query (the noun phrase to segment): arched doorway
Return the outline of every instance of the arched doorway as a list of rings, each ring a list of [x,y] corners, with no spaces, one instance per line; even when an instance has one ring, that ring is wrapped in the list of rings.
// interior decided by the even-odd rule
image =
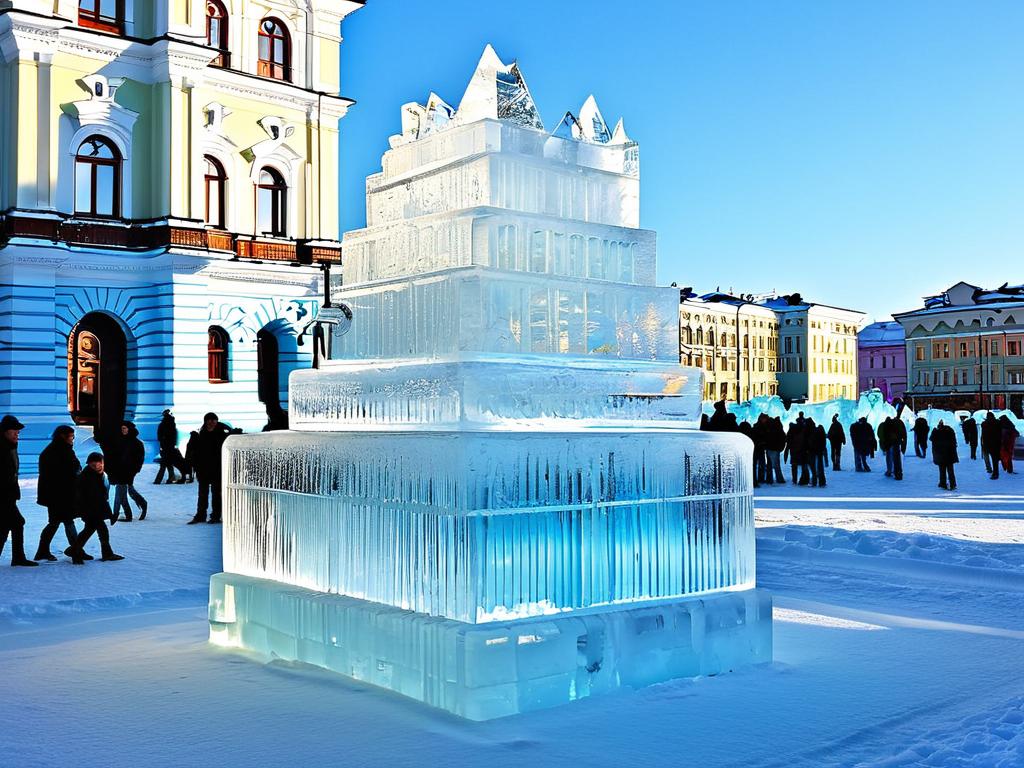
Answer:
[[[257,387],[259,400],[264,404],[268,417],[268,427],[277,428],[287,419],[281,400],[280,349],[277,336],[266,327],[257,332]]]
[[[93,426],[97,436],[117,428],[124,418],[127,395],[127,339],[118,322],[104,313],[94,312],[84,316],[71,332],[68,345],[68,388],[69,410],[75,424]]]

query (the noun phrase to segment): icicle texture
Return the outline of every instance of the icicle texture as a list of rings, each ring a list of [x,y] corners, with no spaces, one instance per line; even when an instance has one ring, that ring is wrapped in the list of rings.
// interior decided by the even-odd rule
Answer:
[[[269,435],[230,443],[225,552],[226,570],[473,623],[752,586],[754,533],[748,462],[734,460],[742,437],[732,435],[587,433],[526,435],[499,433],[348,434],[343,440],[327,435]]]

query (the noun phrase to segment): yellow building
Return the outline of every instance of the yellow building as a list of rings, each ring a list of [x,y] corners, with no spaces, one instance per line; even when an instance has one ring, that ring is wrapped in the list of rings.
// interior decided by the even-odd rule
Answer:
[[[820,402],[838,398],[854,399],[859,398],[857,333],[865,315],[860,312],[805,301],[797,294],[767,300],[763,305],[775,311],[779,325],[779,395],[785,399],[797,401]]]
[[[237,426],[252,428],[282,417],[288,371],[308,363],[311,347],[302,334],[323,293],[323,266],[340,261],[337,196],[338,122],[352,102],[338,96],[341,20],[363,3],[339,0],[0,0],[0,205],[0,412],[14,412],[30,427],[25,437],[39,442],[55,424],[70,422],[101,430],[132,417],[148,439],[163,408],[172,408],[186,425],[212,408]]]
[[[682,295],[680,305],[680,355],[682,364],[703,368],[705,372],[705,400],[745,401],[754,397],[777,394],[778,384],[776,376],[777,356],[778,321],[774,312],[755,302],[715,291],[704,296]]]

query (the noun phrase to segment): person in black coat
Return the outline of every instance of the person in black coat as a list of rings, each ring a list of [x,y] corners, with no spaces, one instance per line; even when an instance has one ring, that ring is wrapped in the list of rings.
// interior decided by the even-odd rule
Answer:
[[[961,426],[965,442],[970,448],[971,453],[970,458],[975,461],[977,457],[978,437],[978,429],[976,421],[971,417],[968,416],[961,419]]]
[[[96,533],[101,543],[101,561],[116,561],[125,559],[121,555],[114,553],[110,545],[106,521],[115,519],[109,503],[109,482],[104,472],[105,463],[103,454],[95,452],[88,455],[86,467],[79,475],[75,485],[75,494],[77,510],[85,525],[71,554],[73,563],[80,565],[87,559],[93,559],[85,554],[84,548],[90,537]]]
[[[958,462],[956,435],[952,427],[945,425],[941,419],[931,435],[933,462],[939,467],[939,488],[946,489],[951,491],[956,490],[956,479],[953,465]]]
[[[907,431],[904,422],[898,418],[889,418],[883,424],[886,433],[887,455],[887,467],[891,460],[892,471],[891,475],[896,480],[903,480],[903,455],[905,455],[907,444]]]
[[[980,440],[982,451],[986,461],[986,468],[990,470],[992,479],[998,479],[999,475],[1000,454],[1002,439],[1002,427],[999,420],[989,411],[982,423],[980,433]]]
[[[17,503],[21,497],[19,479],[20,462],[17,451],[20,433],[24,426],[18,419],[11,415],[6,415],[0,421],[0,556],[9,536],[12,541],[12,566],[37,566],[38,564],[25,556],[24,545],[24,531],[25,519],[21,514]]]
[[[826,486],[825,466],[828,449],[826,432],[823,426],[815,424],[812,419],[808,419],[807,424],[809,431],[809,446],[807,457],[810,467],[811,483],[812,487],[822,487]]]
[[[126,522],[131,522],[133,518],[132,509],[128,501],[129,496],[139,506],[140,512],[139,519],[144,521],[148,508],[148,501],[134,488],[134,482],[145,462],[145,447],[138,435],[138,431],[132,422],[126,421],[121,424],[120,434],[104,446],[109,480],[114,487],[114,496],[112,524],[118,521],[121,509],[124,509]]]
[[[841,461],[842,447],[846,442],[846,435],[842,425],[839,420],[838,415],[833,415],[831,424],[827,433],[827,437],[831,451],[831,461],[833,471],[841,471]]]
[[[203,426],[197,431],[191,433],[186,452],[186,459],[194,469],[198,479],[198,497],[196,514],[187,524],[204,523],[220,523],[222,511],[222,490],[221,486],[222,470],[222,451],[223,445],[229,434],[237,433],[241,430],[232,430],[226,425],[221,423],[217,415],[213,412],[205,414]],[[209,520],[207,520],[208,501],[211,507]]]
[[[877,449],[877,442],[874,431],[868,422],[866,417],[862,417],[850,426],[850,437],[854,452],[855,464],[855,472],[870,472],[871,470],[868,464],[868,457],[873,455]]]
[[[57,557],[50,552],[50,545],[57,530],[63,525],[70,549],[75,549],[78,536],[74,521],[77,515],[75,509],[75,485],[82,466],[74,451],[75,430],[67,425],[56,428],[48,445],[44,448],[39,457],[37,503],[47,509],[48,521],[41,532],[35,560],[57,561]]]
[[[927,447],[930,429],[927,420],[923,417],[918,417],[915,422],[913,428],[915,453],[917,457],[922,458],[926,457],[927,451]]]
[[[180,484],[185,482],[186,471],[184,459],[178,447],[178,431],[175,418],[169,409],[165,409],[156,431],[159,450],[159,469],[153,484],[161,484],[166,471],[168,485],[176,482]],[[175,474],[176,468],[181,475],[181,479],[176,481]]]
[[[790,424],[786,437],[786,444],[784,457],[790,462],[792,483],[802,485],[807,485],[809,479],[805,457],[806,447],[806,441],[805,420],[799,420]]]

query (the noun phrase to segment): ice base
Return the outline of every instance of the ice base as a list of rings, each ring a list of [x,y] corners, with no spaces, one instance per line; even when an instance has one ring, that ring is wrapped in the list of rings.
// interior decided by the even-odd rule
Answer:
[[[246,649],[268,657],[311,664],[389,690],[471,720],[482,721],[555,706],[624,688],[638,688],[667,680],[719,673],[772,659],[771,598],[762,590],[752,589],[634,607],[583,612],[563,616],[476,625],[426,615],[353,598],[316,592],[285,584],[227,573],[212,576],[210,604],[211,642],[221,646]]]

